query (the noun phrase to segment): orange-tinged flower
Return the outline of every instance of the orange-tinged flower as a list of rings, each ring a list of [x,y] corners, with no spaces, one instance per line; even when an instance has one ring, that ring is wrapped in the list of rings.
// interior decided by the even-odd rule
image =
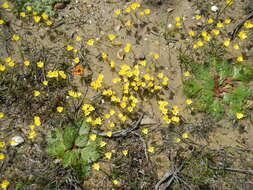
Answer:
[[[76,65],[78,66],[75,66],[72,73],[75,75],[79,75],[83,73],[84,69],[85,68],[81,65]]]

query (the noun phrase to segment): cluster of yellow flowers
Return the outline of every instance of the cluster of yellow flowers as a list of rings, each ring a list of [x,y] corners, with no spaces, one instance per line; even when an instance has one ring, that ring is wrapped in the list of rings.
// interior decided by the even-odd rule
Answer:
[[[29,128],[28,138],[31,139],[35,139],[33,138],[37,137],[37,132],[36,134],[35,128],[41,126],[41,120],[39,116],[34,116],[34,122],[32,123],[35,123],[28,126]]]
[[[135,2],[131,3],[129,7],[125,8],[124,11],[126,14],[131,12],[131,11],[136,9],[140,7],[140,3],[138,2]],[[115,15],[117,16],[121,14],[121,9],[116,9],[114,12]],[[145,14],[149,14],[150,13],[150,9],[149,11],[147,10],[146,9]]]
[[[66,79],[67,77],[67,76],[64,71],[60,70],[61,71],[48,71],[47,76],[49,78],[57,78],[59,75],[62,79]]]
[[[7,188],[10,184],[11,183],[7,180],[3,180],[0,185],[1,188],[6,189],[7,189]]]
[[[82,107],[82,109],[84,112],[85,116],[91,115],[90,114],[91,112],[95,110],[95,109],[92,105],[88,104],[84,104]]]
[[[72,90],[69,90],[68,93],[68,95],[74,98],[78,98],[83,94],[80,92],[76,92]]]
[[[46,24],[46,25],[50,26],[54,23],[50,20],[49,21],[49,17],[45,12],[40,15],[39,16],[38,12],[34,11],[31,10],[34,9],[30,6],[27,6],[26,8],[26,12],[20,12],[20,17],[25,18],[27,15],[28,14],[33,16],[33,19],[35,23],[38,23],[42,21],[43,20]]]
[[[103,74],[99,74],[96,80],[91,82],[90,86],[91,84],[91,88],[92,87],[95,89],[97,89],[101,87],[102,85],[102,83],[104,76]]]
[[[161,100],[159,101],[158,102],[160,111],[162,112],[163,116],[163,120],[168,124],[170,124],[173,120],[173,122],[178,123],[180,120],[179,115],[178,117],[179,111],[178,106],[173,106],[173,109],[172,107],[171,112],[169,112],[168,103],[169,102]],[[172,115],[170,119],[169,115]]]
[[[216,23],[216,28],[209,29],[211,30],[209,31],[202,31],[201,30],[200,35],[195,35],[197,34],[192,30],[188,31],[188,33],[189,37],[191,37],[197,41],[192,46],[194,50],[195,49],[201,47],[205,45],[205,42],[207,42],[218,36],[222,33],[222,30],[220,29],[224,28],[225,23],[226,24],[230,24],[231,23],[231,19],[230,18],[226,18],[223,22],[221,20]],[[248,31],[242,30],[238,33],[238,37],[240,40],[244,40],[248,37],[247,32]],[[249,20],[244,23],[244,28],[247,29],[253,28],[253,24],[252,21]],[[229,47],[231,43],[230,38],[229,40],[228,38],[223,40],[223,44],[225,47]],[[239,50],[240,48],[238,42],[235,42],[232,47],[234,48],[232,49]],[[242,55],[239,55],[236,59],[237,62],[241,62],[244,60]],[[213,24],[214,20],[212,18],[208,18],[207,21],[208,24]],[[200,36],[203,38],[201,40],[199,37]],[[220,39],[221,37],[220,38],[216,38],[216,39]],[[188,38],[187,38],[188,41],[190,39]]]

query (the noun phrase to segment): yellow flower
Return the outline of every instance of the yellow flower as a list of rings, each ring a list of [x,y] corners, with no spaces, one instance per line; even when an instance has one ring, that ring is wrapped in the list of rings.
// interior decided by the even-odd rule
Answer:
[[[153,153],[154,151],[154,147],[153,146],[149,146],[147,149],[148,152]]]
[[[112,152],[107,152],[104,154],[106,159],[111,159],[112,155]]]
[[[119,14],[120,16],[121,10],[120,9],[116,9],[114,12],[114,14],[118,16]]]
[[[192,100],[190,99],[186,99],[186,104],[190,105],[191,103],[192,105]]]
[[[192,76],[191,75],[189,71],[188,71],[187,71],[182,74],[186,77]]]
[[[178,115],[179,111],[178,106],[173,106],[172,112],[174,115]]]
[[[244,27],[248,29],[253,28],[253,23],[249,20],[244,23]]]
[[[58,71],[58,74],[64,79],[68,78],[67,77],[67,76],[64,71]]]
[[[178,15],[176,18],[175,16],[175,21],[179,22],[181,19]]]
[[[146,60],[140,60],[142,61],[138,61],[138,64],[143,65],[141,66],[146,66]]]
[[[112,41],[117,37],[113,34],[108,34],[108,36],[107,36],[110,41]]]
[[[177,137],[173,139],[175,140],[174,141],[177,143],[178,143],[182,140],[181,139]]]
[[[95,141],[97,137],[97,135],[95,134],[91,134],[90,133],[89,138],[91,141]]]
[[[69,51],[73,50],[74,47],[70,45],[67,45],[66,50]]]
[[[215,35],[219,35],[220,31],[218,29],[214,29],[210,32]]]
[[[87,45],[92,46],[93,46],[94,42],[94,40],[93,39],[89,39],[86,43]]]
[[[4,71],[6,68],[4,65],[0,64],[0,71]]]
[[[96,118],[93,122],[94,125],[101,125],[102,124],[102,120],[99,116],[98,118]]]
[[[92,166],[92,168],[98,171],[99,171],[100,167],[100,164],[98,163],[94,163]]]
[[[226,24],[230,24],[231,23],[231,19],[229,18],[228,18],[224,20],[225,25]]]
[[[4,148],[5,146],[5,142],[1,141],[0,142],[0,148]]]
[[[182,138],[186,138],[185,139],[189,137],[189,134],[186,132],[182,134]]]
[[[64,108],[61,106],[59,106],[55,109],[57,109],[57,112],[61,113],[62,112]]]
[[[36,90],[34,90],[33,93],[35,97],[39,96],[40,94],[40,92]]]
[[[46,26],[47,25],[49,26],[53,24],[53,22],[49,20],[47,20],[46,22]]]
[[[58,71],[48,71],[47,76],[49,78],[54,78],[58,77]]]
[[[44,64],[44,62],[40,61],[38,63],[37,61],[37,65],[39,68],[43,68]]]
[[[110,63],[111,68],[115,68],[116,63],[114,62],[116,61],[111,60]]]
[[[15,66],[15,63],[12,61],[8,63],[8,66],[13,67]]]
[[[109,127],[113,128],[114,126],[115,128],[115,123],[111,122],[109,123]]]
[[[180,121],[180,118],[176,116],[174,116],[170,119],[173,121],[177,123]]]
[[[33,18],[36,23],[40,22],[41,18],[40,16],[34,16]]]
[[[202,37],[205,37],[209,34],[205,31],[202,31],[201,33]]]
[[[244,114],[240,112],[237,112],[236,115],[237,120],[238,119],[242,119],[244,116]]]
[[[149,131],[148,128],[143,128],[142,131],[143,134],[147,135]]]
[[[180,27],[182,24],[180,22],[176,22],[176,26]]]
[[[20,12],[20,16],[23,17],[27,16],[26,15],[26,13],[24,12]]]
[[[5,155],[2,153],[0,153],[0,160],[1,160],[5,159]]]
[[[103,53],[102,51],[101,56],[103,59],[104,60],[106,60],[108,57],[106,53],[104,51]]]
[[[9,6],[8,2],[4,2],[2,5],[2,6],[4,9],[8,9],[9,7]]]
[[[238,44],[234,44],[233,47],[235,50],[241,49],[240,48]]]
[[[203,17],[200,15],[196,15],[195,18],[197,20],[201,19]]]
[[[111,116],[115,114],[115,110],[111,109],[110,108],[110,112],[109,110]]]
[[[135,2],[130,5],[131,9],[135,10],[135,9],[140,7],[140,3],[136,2]]]
[[[127,149],[123,149],[125,150],[122,150],[122,154],[125,156],[129,155],[128,154],[128,150]]]
[[[198,40],[197,43],[198,46],[201,47],[204,45],[203,41],[202,40]]]
[[[120,105],[120,107],[124,109],[126,106],[126,102],[121,102]]]
[[[115,179],[116,180],[114,180],[111,182],[115,185],[119,185],[119,181]]]
[[[107,143],[104,141],[100,141],[99,143],[100,147],[102,147],[106,146]]]
[[[0,20],[0,26],[2,23],[3,25],[5,21],[1,19]]]
[[[26,9],[27,11],[31,11],[32,9],[32,7],[31,6],[27,6]]]
[[[47,86],[48,85],[48,81],[44,80],[46,81],[41,82],[43,83],[43,85]]]
[[[38,15],[38,12],[34,11],[31,13],[35,16]]]
[[[113,136],[112,135],[112,131],[108,131],[107,133],[106,131],[106,135],[109,137]]]
[[[12,40],[17,41],[21,38],[17,35],[15,33],[12,37]]]
[[[76,41],[81,41],[81,37],[80,36],[76,36],[76,40],[75,38]]]
[[[144,12],[147,16],[148,15],[150,14],[150,9],[145,9]]]
[[[9,140],[9,144],[12,145],[14,145],[18,142],[14,139],[10,139],[12,140]]]
[[[32,130],[36,129],[35,128],[35,125],[29,125],[28,127]]]
[[[131,12],[131,8],[129,7],[128,6],[125,10],[126,13],[130,13]]]
[[[28,135],[29,140],[30,139],[34,139],[37,135],[37,133],[33,130],[31,130]]]
[[[224,45],[224,46],[228,47],[230,44],[230,40],[228,38],[226,41],[225,39],[223,43]]]
[[[239,62],[242,62],[243,60],[243,56],[238,56],[236,60]]]
[[[40,117],[38,116],[34,116],[34,122],[35,126],[40,126],[41,124]]]
[[[85,116],[88,116],[91,112],[95,110],[95,109],[92,105],[88,104],[84,104],[82,107],[83,112],[84,110]]]
[[[5,114],[2,112],[0,112],[0,119],[3,118],[4,118]]]
[[[226,4],[228,5],[232,5],[233,4],[233,0],[226,0]]]
[[[30,65],[30,61],[25,61],[22,63],[26,66],[29,66]]]
[[[80,61],[79,57],[74,58],[73,60],[76,64],[80,62]]]
[[[240,31],[238,35],[238,37],[242,40],[246,39],[247,37],[247,33],[244,31]]]
[[[161,56],[157,53],[151,53],[151,54],[155,60],[156,59],[157,59]]]
[[[5,61],[8,63],[12,61],[11,57],[7,57],[6,56]]]
[[[125,22],[125,26],[131,26],[132,25],[132,21],[130,20],[129,20]]]
[[[194,36],[195,34],[195,32],[191,30],[187,33],[191,36]]]
[[[211,37],[208,33],[207,35],[202,38],[206,41],[210,41]]]
[[[224,25],[220,20],[216,25],[217,28],[223,28],[224,26]]]
[[[124,50],[127,54],[130,50],[132,45],[130,44],[132,43],[127,43],[125,47],[124,46]]]
[[[9,186],[10,182],[6,180],[3,180],[1,184],[0,183],[1,188],[5,189]]]
[[[37,133],[33,130],[29,132],[28,135],[28,139],[34,139],[37,135]]]
[[[45,20],[48,20],[48,15],[46,13],[42,13],[41,17]]]
[[[211,18],[210,18],[206,21],[210,24],[211,24],[215,21]]]

